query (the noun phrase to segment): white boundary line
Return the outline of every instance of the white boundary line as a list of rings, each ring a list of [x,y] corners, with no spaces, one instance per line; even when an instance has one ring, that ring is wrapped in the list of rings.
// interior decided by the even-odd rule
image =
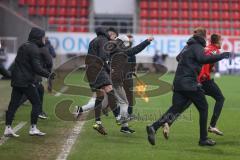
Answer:
[[[63,86],[65,87],[61,88],[60,92],[58,92],[54,95],[57,97],[61,95],[68,90],[68,87],[67,86]]]
[[[85,122],[86,121],[77,121],[71,132],[61,149],[61,153],[58,156],[56,160],[66,160],[72,148],[80,133]]]
[[[20,122],[18,125],[13,128],[13,130],[15,133],[19,130],[25,125],[28,123],[26,122]],[[3,135],[0,140],[0,146],[4,144],[9,138],[10,137],[6,137]]]

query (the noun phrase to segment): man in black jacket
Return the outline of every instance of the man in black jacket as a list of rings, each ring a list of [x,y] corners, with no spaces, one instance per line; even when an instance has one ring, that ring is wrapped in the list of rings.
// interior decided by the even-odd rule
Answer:
[[[173,84],[173,90],[172,105],[164,115],[158,120],[153,123],[153,124],[146,127],[147,132],[148,136],[148,140],[150,144],[155,145],[155,132],[161,127],[163,127],[163,133],[165,138],[168,139],[169,129],[169,124],[172,124],[175,119],[183,112],[187,109],[189,101],[190,99],[194,104],[199,112],[200,117],[199,122],[200,120],[200,135],[199,146],[212,146],[216,144],[216,142],[208,138],[207,137],[207,125],[208,109],[208,105],[204,94],[202,90],[198,85],[197,78],[203,64],[212,63],[219,61],[225,58],[229,58],[230,54],[228,53],[224,53],[217,55],[205,56],[204,52],[204,48],[206,45],[206,30],[203,28],[196,28],[193,35],[188,41],[187,44],[184,48],[180,53],[181,57],[178,65]]]
[[[4,134],[6,136],[10,136],[17,137],[20,135],[15,134],[11,127],[14,116],[19,106],[19,103],[23,95],[26,95],[32,105],[31,120],[31,125],[29,133],[31,135],[37,135],[42,136],[46,134],[37,129],[36,125],[37,123],[39,111],[41,104],[38,92],[35,83],[34,85],[35,77],[38,75],[48,78],[54,79],[55,73],[51,73],[42,67],[40,63],[40,59],[39,48],[44,46],[45,40],[45,32],[42,30],[36,27],[32,28],[28,38],[28,42],[25,43],[19,47],[15,60],[12,73],[12,78],[11,82],[12,90],[11,99],[8,108],[6,112],[6,126]]]

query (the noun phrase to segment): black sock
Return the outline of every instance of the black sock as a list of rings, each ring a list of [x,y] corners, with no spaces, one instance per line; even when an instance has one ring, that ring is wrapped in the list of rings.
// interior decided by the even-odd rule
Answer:
[[[114,116],[117,117],[120,113],[120,107],[118,107],[112,111]]]
[[[115,111],[113,110],[117,109],[118,105],[117,107],[117,101],[113,90],[111,90],[111,91],[107,93],[108,99],[108,103],[112,111]]]
[[[97,97],[95,101],[95,121],[101,121],[101,116],[102,102],[104,98],[104,96],[100,96],[102,97]]]
[[[133,112],[133,108],[134,107],[130,106],[128,108],[128,113],[130,116]]]

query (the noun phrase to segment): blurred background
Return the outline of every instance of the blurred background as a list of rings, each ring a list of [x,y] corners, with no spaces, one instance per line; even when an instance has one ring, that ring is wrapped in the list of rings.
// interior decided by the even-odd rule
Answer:
[[[220,33],[223,37],[222,51],[230,51],[236,54],[229,60],[223,60],[218,65],[218,71],[227,74],[240,74],[240,0],[0,0],[0,33],[1,47],[7,57],[4,62],[5,67],[9,68],[14,59],[18,48],[22,43],[26,41],[31,27],[36,26],[46,30],[48,38],[55,50],[57,55],[55,59],[55,67],[60,65],[68,59],[74,56],[85,56],[87,52],[89,43],[95,36],[95,28],[100,27],[114,27],[122,34],[129,33],[133,35],[135,45],[142,41],[150,35],[154,35],[155,39],[150,46],[137,56],[137,63],[143,63],[140,67],[153,71],[157,70],[154,65],[144,64],[153,62],[162,64],[166,66],[170,72],[174,72],[177,65],[175,58],[186,43],[194,28],[201,26],[207,28],[209,35],[213,33]]]

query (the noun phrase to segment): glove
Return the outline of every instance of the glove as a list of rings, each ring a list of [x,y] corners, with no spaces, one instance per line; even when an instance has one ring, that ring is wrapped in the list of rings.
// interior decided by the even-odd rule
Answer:
[[[52,74],[51,72],[48,79],[53,80],[54,80],[56,75],[53,71]]]
[[[227,59],[231,56],[231,52],[224,52],[220,55],[224,58]]]

